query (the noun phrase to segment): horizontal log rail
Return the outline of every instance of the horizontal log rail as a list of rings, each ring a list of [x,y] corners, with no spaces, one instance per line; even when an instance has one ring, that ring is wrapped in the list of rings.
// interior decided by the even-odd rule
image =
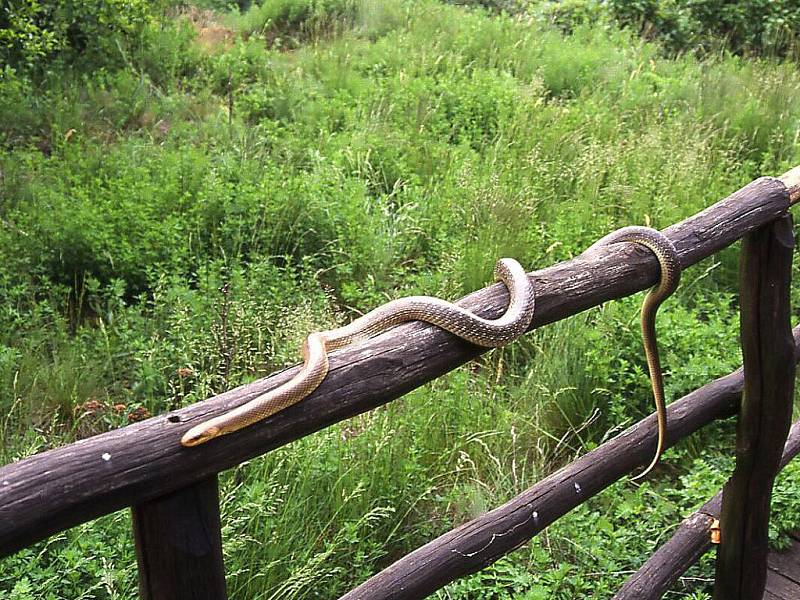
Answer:
[[[286,382],[298,371],[298,366],[177,411],[57,448],[0,468],[0,556],[7,555],[59,531],[128,506],[139,504],[204,480],[214,474],[342,420],[380,406],[453,369],[483,351],[433,326],[410,322],[360,345],[343,349],[331,358],[331,370],[322,385],[306,399],[257,425],[196,448],[183,448],[178,440],[190,426],[220,414]],[[590,258],[581,256],[532,273],[537,293],[537,308],[532,328],[564,318],[612,299],[632,294],[656,283],[659,271],[657,260],[646,250],[630,245],[614,245],[596,250]],[[745,234],[785,213],[799,188],[800,176],[796,169],[779,178],[762,177],[705,210],[664,230],[678,250],[681,265],[685,268],[730,245]],[[509,298],[503,285],[495,284],[465,297],[460,304],[486,318],[500,315]]]
[[[699,558],[712,547],[710,529],[714,519],[719,519],[721,514],[722,490],[679,525],[670,539],[657,550],[623,585],[612,600],[659,600]],[[800,421],[793,424],[783,450],[780,467],[784,467],[800,453]],[[797,341],[797,331],[794,337]]]
[[[400,559],[344,596],[339,600],[415,600],[424,598],[452,581],[485,568],[539,533],[548,526],[637,467],[648,463],[655,448],[656,416],[650,415],[627,430],[544,479],[506,503],[448,532]],[[669,405],[667,448],[715,420],[735,415],[744,383],[743,369],[739,369],[708,384]],[[800,356],[800,325],[793,330],[796,362]]]

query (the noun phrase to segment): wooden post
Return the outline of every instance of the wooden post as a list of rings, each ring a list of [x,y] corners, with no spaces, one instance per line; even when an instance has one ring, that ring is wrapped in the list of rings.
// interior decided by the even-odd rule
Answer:
[[[718,548],[714,600],[760,600],[764,592],[767,565],[769,512],[772,487],[789,429],[792,411],[795,372],[794,345],[790,328],[789,290],[791,278],[791,265],[794,243],[791,216],[786,215],[748,235],[743,241],[740,264],[740,283],[741,339],[745,378],[743,399],[738,420],[736,448],[736,467],[723,492],[721,523],[721,544]]]
[[[217,477],[212,476],[195,484],[151,501],[133,507],[132,511],[139,575],[139,591],[141,600],[227,600],[222,552]]]

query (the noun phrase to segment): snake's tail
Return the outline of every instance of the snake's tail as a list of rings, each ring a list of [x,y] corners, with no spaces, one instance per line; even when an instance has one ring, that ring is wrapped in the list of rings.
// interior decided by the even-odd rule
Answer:
[[[634,481],[642,478],[651,472],[658,463],[665,449],[667,425],[666,405],[664,392],[663,377],[657,343],[655,324],[655,316],[661,301],[657,295],[651,291],[646,296],[642,309],[641,324],[646,358],[651,381],[653,396],[656,408],[658,429],[658,436],[656,452],[650,463],[643,472],[632,478]]]
[[[658,417],[659,423],[659,427],[657,447],[655,454],[649,465],[639,474],[631,478],[632,481],[636,481],[643,478],[651,472],[658,463],[665,449],[665,442],[664,431],[666,428],[666,420],[664,419],[662,424],[662,413],[659,412]]]
[[[644,477],[656,466],[665,448],[667,427],[666,405],[655,331],[655,319],[658,306],[675,291],[679,282],[681,270],[680,258],[674,245],[665,235],[654,229],[647,227],[632,226],[619,229],[598,240],[585,252],[590,252],[597,248],[614,243],[629,242],[641,245],[650,250],[658,260],[661,272],[660,282],[646,296],[642,309],[642,332],[658,419],[658,441],[655,455],[651,462],[643,472],[632,479],[636,480]]]

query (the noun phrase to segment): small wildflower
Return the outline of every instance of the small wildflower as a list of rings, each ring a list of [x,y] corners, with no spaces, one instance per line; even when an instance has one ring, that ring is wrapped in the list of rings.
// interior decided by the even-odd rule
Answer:
[[[77,413],[91,414],[102,410],[105,408],[102,402],[95,399],[93,399],[85,402],[74,407],[74,412]]]
[[[138,407],[128,414],[127,418],[129,422],[134,422],[141,421],[150,417],[151,416],[148,410],[144,407]]]

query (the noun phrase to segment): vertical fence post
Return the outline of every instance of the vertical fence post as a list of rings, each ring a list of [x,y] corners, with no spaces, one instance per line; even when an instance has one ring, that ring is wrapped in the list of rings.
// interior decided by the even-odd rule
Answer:
[[[217,476],[215,475],[193,485],[132,508],[133,523],[139,574],[139,592],[141,600],[227,600],[222,552]]]
[[[791,215],[786,215],[748,235],[743,241],[740,263],[741,340],[744,368],[744,392],[738,420],[736,446],[736,467],[723,492],[721,519],[721,543],[718,548],[714,600],[760,600],[764,592],[767,565],[769,512],[772,488],[791,421],[795,373],[794,346],[790,323],[789,293],[794,242]]]

